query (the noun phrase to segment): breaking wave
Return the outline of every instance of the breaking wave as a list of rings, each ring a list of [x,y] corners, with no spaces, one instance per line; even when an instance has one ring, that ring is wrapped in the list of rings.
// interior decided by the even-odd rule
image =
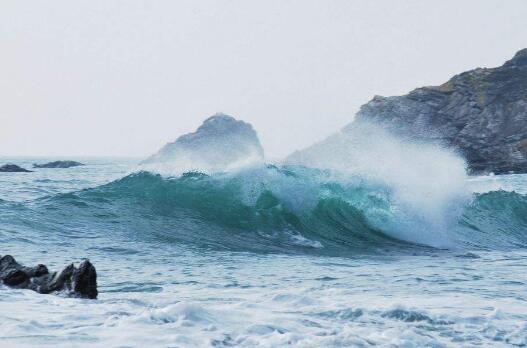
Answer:
[[[477,194],[453,196],[450,201],[442,206],[442,216],[430,215],[426,207],[418,207],[403,200],[394,188],[381,182],[365,179],[360,176],[344,176],[335,172],[298,166],[280,166],[268,165],[240,170],[234,173],[205,174],[197,172],[190,172],[177,177],[167,177],[144,171],[131,174],[108,184],[94,188],[39,199],[31,203],[31,212],[51,215],[55,221],[67,216],[71,224],[87,223],[100,229],[118,224],[120,230],[131,238],[159,243],[187,243],[200,247],[241,251],[301,253],[332,255],[352,255],[362,252],[381,252],[386,249],[412,252],[429,250],[433,248],[464,249],[522,248],[527,246],[527,196],[513,192],[497,191]]]

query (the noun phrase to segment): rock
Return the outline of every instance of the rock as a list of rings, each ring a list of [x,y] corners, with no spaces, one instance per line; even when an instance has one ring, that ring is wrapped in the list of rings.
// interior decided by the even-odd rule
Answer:
[[[192,170],[221,171],[233,166],[263,160],[263,149],[256,133],[251,125],[224,114],[217,114],[205,120],[201,126],[194,132],[181,136],[175,141],[167,144],[155,154],[144,161],[143,164],[169,163],[182,170]]]
[[[30,289],[38,292],[44,294],[60,291],[66,291],[70,296],[83,298],[96,299],[98,294],[95,267],[87,260],[83,261],[77,269],[72,263],[61,271],[50,274],[46,266],[41,264],[34,267],[25,267],[20,265],[10,254],[0,258],[0,279],[5,285],[17,288]]]
[[[35,168],[67,168],[79,166],[83,166],[84,164],[79,162],[73,161],[53,161],[55,162],[51,162],[43,164],[33,164],[34,169]]]
[[[453,148],[466,158],[471,173],[487,173],[492,172],[497,174],[510,172],[527,173],[527,49],[523,49],[501,67],[493,68],[480,68],[459,74],[440,86],[418,88],[404,96],[386,97],[377,96],[361,107],[354,121],[344,128],[344,132],[349,131],[358,123],[367,121],[379,124],[395,134],[421,141],[438,143]]]
[[[2,166],[0,166],[0,172],[31,172],[33,171],[17,166],[19,165],[11,164],[6,164]]]
[[[13,269],[6,273],[6,274],[3,280],[4,284],[8,285],[9,286],[19,286],[29,281],[30,278],[29,275],[21,270],[17,270]]]
[[[96,278],[96,272],[95,268],[89,261],[85,260],[80,264],[78,268],[74,269],[72,277],[72,287],[74,292],[79,294],[83,297],[92,298],[96,298],[98,293],[97,289]]]

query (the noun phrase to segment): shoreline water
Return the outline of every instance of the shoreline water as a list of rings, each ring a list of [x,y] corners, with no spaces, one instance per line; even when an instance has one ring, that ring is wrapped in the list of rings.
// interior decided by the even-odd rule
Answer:
[[[349,215],[344,206],[328,206],[305,221],[301,212],[311,206],[308,197],[347,192],[355,207],[369,211],[368,220],[383,210],[367,204],[373,195],[381,200],[383,190],[358,186],[361,180],[339,187],[336,183],[319,186],[310,172],[271,169],[242,176],[246,195],[241,206],[227,193],[236,191],[236,175],[225,178],[187,177],[185,182],[149,174],[138,177],[131,175],[135,164],[127,162],[94,165],[88,162],[86,167],[42,171],[30,177],[0,174],[0,251],[15,255],[22,264],[46,263],[52,269],[58,269],[72,259],[88,256],[98,270],[99,299],[95,301],[45,295],[0,286],[0,343],[12,347],[52,346],[57,347],[85,346],[216,347],[272,347],[288,345],[295,347],[394,345],[413,347],[431,346],[478,345],[495,347],[526,344],[527,283],[521,276],[521,269],[527,265],[527,252],[520,242],[525,236],[521,219],[515,230],[505,230],[499,219],[488,230],[479,233],[479,245],[467,243],[477,230],[461,236],[463,243],[449,250],[395,243],[383,236],[368,239],[354,222],[360,215]],[[486,191],[507,190],[497,196],[502,207],[521,200],[527,176],[468,177],[470,189],[482,195],[473,223],[485,217],[487,204],[492,203]],[[300,223],[316,231],[333,226],[322,236],[303,229],[303,241],[287,230],[275,230],[297,221],[279,207],[284,207],[301,219]],[[254,219],[262,227],[257,230],[246,230],[244,219]],[[275,198],[259,194],[262,184],[271,186]],[[227,223],[235,217],[243,218],[238,225],[225,224],[221,214],[228,214]],[[212,198],[219,199],[220,204],[211,210]],[[319,241],[320,246],[305,241]]]

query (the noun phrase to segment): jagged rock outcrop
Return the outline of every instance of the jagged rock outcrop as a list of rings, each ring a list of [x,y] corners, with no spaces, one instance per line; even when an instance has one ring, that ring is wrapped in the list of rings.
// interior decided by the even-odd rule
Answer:
[[[28,170],[17,165],[13,164],[6,164],[2,166],[0,166],[0,172],[33,172],[30,170]]]
[[[88,260],[82,261],[78,268],[71,264],[59,272],[49,273],[48,268],[42,264],[32,267],[27,267],[20,265],[11,255],[6,255],[0,258],[0,281],[7,286],[15,288],[30,289],[43,294],[65,291],[69,296],[93,299],[96,299],[98,295],[97,284],[97,277],[95,268]]]
[[[263,159],[263,150],[256,133],[250,124],[224,114],[217,114],[205,120],[201,126],[194,132],[180,136],[176,141],[167,144],[155,154],[144,161],[143,164],[169,163],[183,170],[223,170],[233,165],[246,163]]]
[[[33,164],[34,169],[35,168],[67,168],[79,166],[83,166],[84,164],[79,162],[73,161],[68,161],[70,160],[66,161],[55,161],[43,164]]]
[[[501,67],[493,68],[480,68],[459,74],[440,86],[418,88],[404,96],[384,97],[377,96],[361,107],[354,121],[344,128],[344,132],[349,131],[358,123],[366,121],[379,124],[394,133],[420,141],[437,142],[455,149],[464,156],[472,173],[505,173],[512,172],[523,173],[527,172],[527,49],[523,49]]]

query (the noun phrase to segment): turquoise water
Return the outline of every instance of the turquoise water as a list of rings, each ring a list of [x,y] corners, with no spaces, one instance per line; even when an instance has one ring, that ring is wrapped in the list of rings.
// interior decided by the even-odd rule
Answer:
[[[55,270],[87,256],[97,269],[100,297],[95,301],[36,294],[30,291],[0,288],[0,344],[7,347],[59,346],[154,347],[373,347],[527,346],[527,175],[472,177],[437,204],[437,194],[401,195],[401,189],[377,180],[304,167],[265,165],[210,176],[194,172],[174,177],[139,170],[134,160],[83,158],[87,166],[67,169],[39,169],[32,173],[0,173],[0,255],[11,254],[24,264],[44,263]],[[41,159],[8,159],[26,167]]]

